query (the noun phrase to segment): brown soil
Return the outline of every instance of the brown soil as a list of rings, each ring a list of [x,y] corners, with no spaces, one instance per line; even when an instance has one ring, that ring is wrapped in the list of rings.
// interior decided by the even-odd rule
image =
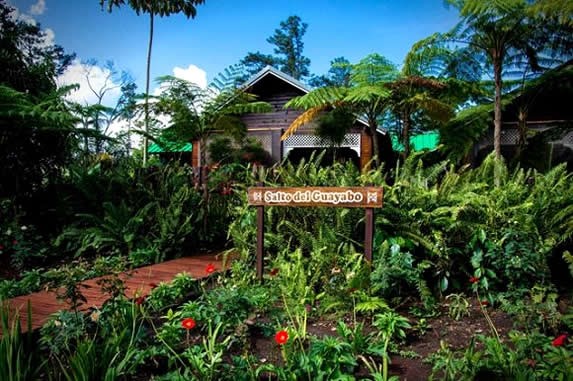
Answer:
[[[396,369],[401,380],[408,381],[427,380],[431,372],[431,366],[422,361],[430,355],[439,350],[441,341],[448,345],[453,350],[466,348],[469,344],[472,337],[478,334],[493,335],[492,330],[485,317],[481,307],[476,302],[470,306],[470,315],[456,321],[448,315],[448,305],[443,306],[440,316],[426,320],[430,327],[425,334],[409,343],[403,350],[415,352],[421,357],[412,359],[396,356],[392,356],[392,366]],[[513,323],[509,316],[501,311],[490,308],[485,308],[501,338],[504,338],[513,327]]]
[[[406,344],[400,346],[400,351],[409,355],[406,357],[395,354],[391,357],[390,374],[399,376],[400,380],[409,381],[427,380],[431,372],[431,365],[424,363],[425,358],[440,349],[440,341],[444,342],[452,349],[462,349],[468,346],[471,338],[478,334],[491,335],[492,331],[479,305],[475,303],[470,306],[470,315],[456,321],[448,315],[448,305],[443,306],[438,317],[427,319],[425,332],[414,329],[414,333],[409,335]],[[272,337],[265,337],[260,333],[251,338],[251,353],[258,357],[263,362],[281,363],[281,358],[280,352]],[[337,335],[336,328],[337,321],[325,318],[317,320],[309,320],[307,328],[309,334],[321,337],[328,335]],[[512,329],[512,321],[505,313],[488,307],[486,310],[501,337],[506,337],[508,332]],[[419,325],[419,318],[408,316],[413,327]],[[367,375],[366,370],[361,367],[358,371],[361,375]],[[366,327],[366,331],[373,331],[374,327]],[[345,319],[347,324],[351,324],[351,319]]]

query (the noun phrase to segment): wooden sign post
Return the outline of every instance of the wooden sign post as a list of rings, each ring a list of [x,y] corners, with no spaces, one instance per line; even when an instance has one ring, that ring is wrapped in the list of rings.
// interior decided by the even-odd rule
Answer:
[[[262,280],[263,275],[264,225],[264,206],[273,206],[312,207],[330,207],[365,208],[365,234],[364,251],[367,262],[372,261],[374,219],[373,218],[373,208],[382,208],[383,189],[379,187],[282,187],[272,188],[257,186],[248,189],[248,204],[257,207],[257,230],[256,265],[257,277]]]

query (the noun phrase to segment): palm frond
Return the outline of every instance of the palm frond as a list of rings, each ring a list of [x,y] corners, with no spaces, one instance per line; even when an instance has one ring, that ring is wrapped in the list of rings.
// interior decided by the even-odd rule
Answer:
[[[348,89],[341,87],[322,87],[314,90],[302,96],[296,97],[287,102],[284,107],[285,108],[305,109],[305,110],[321,106],[332,105],[344,98],[347,93]]]
[[[390,97],[391,91],[384,86],[378,85],[363,85],[365,86],[355,87],[350,89],[348,93],[344,99],[345,102],[354,103],[367,103],[376,102]]]
[[[558,20],[561,24],[573,26],[573,3],[569,0],[538,0],[530,7],[529,12],[533,15],[539,15],[544,18]]]
[[[417,105],[425,111],[432,119],[437,120],[441,122],[445,122],[451,119],[454,115],[453,110],[451,105],[444,102],[436,98],[431,97],[426,93],[417,93],[410,100],[413,104]]]
[[[281,137],[281,140],[285,140],[289,137],[293,135],[300,127],[312,121],[318,117],[321,113],[329,107],[328,105],[324,105],[308,109],[295,119],[283,134]]]

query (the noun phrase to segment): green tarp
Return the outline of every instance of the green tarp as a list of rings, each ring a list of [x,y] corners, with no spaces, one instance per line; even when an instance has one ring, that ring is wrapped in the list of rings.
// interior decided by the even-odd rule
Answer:
[[[438,146],[439,142],[439,132],[431,132],[412,136],[410,138],[410,143],[412,151],[429,150],[433,150]],[[395,151],[402,152],[404,149],[403,145],[398,141],[398,137],[392,135],[392,146]]]
[[[188,142],[187,143],[175,142],[169,142],[165,141],[160,143],[153,143],[149,146],[148,151],[151,154],[167,153],[188,152],[192,152],[192,143]]]

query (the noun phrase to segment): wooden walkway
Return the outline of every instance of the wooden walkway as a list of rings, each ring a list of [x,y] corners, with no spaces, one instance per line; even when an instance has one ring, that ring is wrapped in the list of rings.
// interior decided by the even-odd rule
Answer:
[[[152,288],[158,283],[171,281],[175,275],[184,272],[196,279],[204,278],[208,276],[206,269],[209,264],[213,264],[216,272],[222,270],[222,253],[218,253],[181,258],[154,265],[139,268],[121,274],[120,278],[124,280],[126,296],[130,298],[148,295]],[[54,291],[41,291],[29,295],[21,296],[7,300],[12,315],[18,311],[23,331],[27,330],[27,306],[30,301],[32,320],[32,329],[41,328],[50,315],[58,311],[71,308],[64,301],[58,300]],[[99,277],[82,282],[81,292],[88,300],[79,309],[86,310],[93,307],[98,308],[110,297],[104,294],[98,281],[106,277]]]

